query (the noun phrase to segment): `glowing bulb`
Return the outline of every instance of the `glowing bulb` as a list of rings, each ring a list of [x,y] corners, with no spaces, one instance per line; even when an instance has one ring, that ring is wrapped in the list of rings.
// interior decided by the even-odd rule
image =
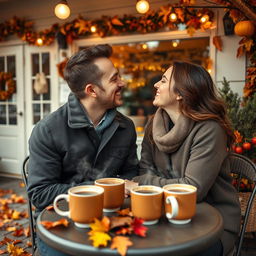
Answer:
[[[207,15],[203,15],[200,20],[201,23],[205,23],[205,22],[209,21],[209,16]]]
[[[144,50],[148,48],[147,44],[145,42],[142,46],[142,47]]]
[[[59,4],[58,3],[55,7],[55,10],[54,11],[56,16],[60,19],[65,19],[69,17],[70,15],[70,9],[68,5],[66,0],[61,1]]]
[[[211,69],[207,69],[208,73],[211,73]]]
[[[145,0],[142,0],[138,1],[136,5],[136,9],[139,13],[143,14],[147,12],[149,9],[149,3]]]
[[[42,44],[43,46],[43,42],[42,38],[38,38],[36,41],[37,45],[41,46]]]
[[[175,47],[177,47],[179,45],[180,41],[181,40],[173,40],[172,42],[172,46]]]
[[[92,33],[95,33],[97,30],[96,26],[91,26],[90,30],[91,30]]]
[[[170,21],[175,22],[177,20],[177,16],[176,13],[171,13],[169,17]]]

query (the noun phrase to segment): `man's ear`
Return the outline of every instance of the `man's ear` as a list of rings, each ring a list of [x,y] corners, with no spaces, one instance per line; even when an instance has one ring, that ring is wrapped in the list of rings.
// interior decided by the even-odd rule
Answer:
[[[85,87],[85,94],[89,96],[96,97],[97,97],[97,95],[95,91],[95,86],[92,84],[87,84]]]

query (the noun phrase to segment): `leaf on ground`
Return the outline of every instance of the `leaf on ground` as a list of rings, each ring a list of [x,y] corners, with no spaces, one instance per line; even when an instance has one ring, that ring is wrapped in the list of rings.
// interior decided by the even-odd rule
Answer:
[[[24,228],[24,235],[27,237],[29,237],[31,232],[30,231],[30,226],[26,227],[28,228]]]
[[[0,247],[5,244],[12,242],[13,240],[7,237],[4,237],[4,239],[0,241]]]
[[[25,187],[25,183],[24,182],[20,182],[19,185],[22,189],[23,188]]]
[[[141,224],[143,224],[143,220],[135,217],[132,223],[132,227],[135,234],[139,236],[144,237],[146,236],[146,231],[149,229]]]
[[[20,243],[22,243],[22,240],[14,240],[13,243],[14,245]]]
[[[23,254],[24,253],[24,249],[14,245],[13,243],[7,243],[7,249],[8,253],[12,256],[19,256]]]
[[[123,216],[132,216],[132,211],[131,213],[130,208],[127,208],[117,211],[118,215]]]
[[[15,203],[26,203],[26,199],[25,201],[24,197],[16,195],[17,194],[13,194],[12,193],[11,198],[14,204]]]
[[[23,235],[24,233],[24,229],[22,228],[18,228],[20,229],[16,229],[12,234],[13,236],[18,237]]]
[[[63,226],[67,227],[69,223],[67,219],[63,218],[57,221],[51,222],[53,221],[41,221],[41,223],[46,229],[50,229],[54,227],[63,225]]]
[[[46,207],[46,210],[50,211],[54,210],[54,209],[53,205],[50,205]]]
[[[132,222],[132,218],[128,216],[122,217],[114,216],[116,217],[111,217],[110,222],[111,220],[111,226],[110,224],[111,229],[118,227],[125,226],[127,225],[130,226]]]
[[[134,244],[130,241],[129,237],[121,236],[117,236],[113,238],[111,246],[111,249],[117,249],[118,252],[121,256],[125,256],[126,254],[126,253],[128,246],[132,246]]]
[[[27,241],[26,244],[28,247],[32,247],[32,242],[31,241]]]
[[[13,214],[12,212],[12,217],[10,217],[14,220],[16,220],[20,219],[21,212],[14,210]]]
[[[92,230],[93,231],[104,232],[108,232],[110,227],[110,219],[106,216],[105,215],[101,221],[95,218],[94,221],[94,223],[90,224],[90,226]]]
[[[7,227],[6,230],[7,231],[11,232],[9,231],[15,231],[16,229],[16,227],[12,226],[13,227]]]
[[[96,247],[102,246],[106,247],[109,240],[110,242],[111,240],[111,238],[109,234],[104,232],[99,231],[95,231],[91,230],[93,231],[88,232],[89,236],[89,240],[92,240],[93,242],[93,246]]]

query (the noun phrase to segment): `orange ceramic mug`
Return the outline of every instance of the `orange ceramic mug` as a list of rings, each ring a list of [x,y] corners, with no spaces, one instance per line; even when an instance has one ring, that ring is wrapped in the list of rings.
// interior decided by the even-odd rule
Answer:
[[[84,228],[89,226],[89,224],[93,222],[95,217],[99,219],[102,217],[103,211],[104,189],[100,187],[92,185],[85,185],[81,186],[73,187],[68,190],[68,194],[61,194],[56,197],[53,204],[56,213],[62,216],[66,216],[72,219],[77,227]],[[63,211],[59,209],[57,203],[61,199],[65,199],[69,204],[69,211]]]
[[[120,209],[124,201],[125,195],[125,182],[123,179],[117,178],[100,178],[102,179],[98,179],[95,181],[95,185],[104,188],[104,202],[103,211],[106,212],[114,212]]]
[[[185,224],[190,222],[196,211],[196,196],[197,188],[194,186],[186,184],[168,184],[163,187],[164,192],[165,210],[167,219],[168,218],[169,222],[176,224]]]
[[[162,203],[163,193],[163,189],[159,187],[155,186],[148,185],[144,185],[142,186],[138,186],[131,189],[131,209],[134,216],[143,219],[145,225],[151,225],[157,223],[162,214],[162,209],[163,201]]]

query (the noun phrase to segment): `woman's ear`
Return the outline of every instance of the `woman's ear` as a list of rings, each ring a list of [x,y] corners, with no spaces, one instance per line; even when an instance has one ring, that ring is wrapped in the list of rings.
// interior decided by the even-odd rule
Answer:
[[[96,99],[97,95],[95,91],[95,86],[92,84],[87,84],[85,87],[85,94],[89,96],[95,97]]]

